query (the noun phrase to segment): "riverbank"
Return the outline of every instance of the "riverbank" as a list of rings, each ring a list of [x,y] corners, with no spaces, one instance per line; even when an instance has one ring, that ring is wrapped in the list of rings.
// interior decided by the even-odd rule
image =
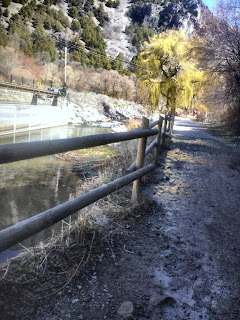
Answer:
[[[2,100],[0,106],[0,134],[6,134],[38,129],[68,124],[104,123],[118,130],[119,123],[117,122],[132,119],[138,119],[145,115],[149,115],[148,109],[145,107],[132,101],[127,101],[120,99],[112,98],[105,95],[93,93],[74,92],[69,90],[67,98],[59,97],[58,102],[58,106],[51,106],[51,99],[43,96],[39,97],[37,106],[30,105],[30,96],[14,90],[0,89],[0,97]]]
[[[93,93],[80,93],[70,91],[69,94],[70,98],[69,107],[73,110],[72,116],[70,121],[74,123],[82,123],[103,122],[103,123],[115,121],[121,121],[133,119],[139,119],[143,116],[149,115],[149,109],[145,106],[136,103],[132,101],[127,101],[122,99],[112,98],[106,95],[99,94]],[[115,127],[119,124],[117,122],[111,126]]]

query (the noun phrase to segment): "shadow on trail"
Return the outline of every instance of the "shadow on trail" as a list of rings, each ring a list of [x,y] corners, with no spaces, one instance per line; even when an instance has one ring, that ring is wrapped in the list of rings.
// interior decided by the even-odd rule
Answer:
[[[175,141],[174,144],[174,149],[180,149],[180,150],[194,155],[194,153],[200,152],[204,152],[210,154],[216,154],[218,151],[219,153],[219,147],[216,145],[212,146],[208,145],[204,145],[199,143],[193,143],[182,141]]]

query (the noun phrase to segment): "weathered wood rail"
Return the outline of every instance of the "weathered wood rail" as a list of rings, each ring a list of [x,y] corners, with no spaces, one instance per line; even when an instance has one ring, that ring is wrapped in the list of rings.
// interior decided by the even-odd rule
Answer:
[[[149,125],[149,120],[143,116],[142,126],[129,132],[113,133],[88,136],[77,138],[35,142],[4,145],[0,146],[0,164],[38,157],[53,154],[97,146],[105,145],[111,143],[132,140],[139,138],[137,156],[136,160],[128,169],[126,175],[109,183],[84,194],[72,200],[66,202],[0,231],[0,252],[28,238],[60,221],[65,218],[117,190],[133,182],[132,198],[132,202],[136,202],[138,198],[140,189],[140,178],[154,170],[159,156],[160,149],[165,147],[166,141],[166,137],[172,134],[174,118],[166,115],[164,119],[161,115],[158,120]],[[146,155],[154,149],[154,158],[156,163],[143,166]],[[147,137],[156,136],[155,140],[146,148]],[[157,125],[158,129],[152,129]],[[164,127],[162,125],[164,120]]]

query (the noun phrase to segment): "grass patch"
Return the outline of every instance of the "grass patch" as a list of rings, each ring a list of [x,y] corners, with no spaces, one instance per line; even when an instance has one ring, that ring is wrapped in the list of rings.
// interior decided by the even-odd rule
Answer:
[[[209,133],[225,141],[226,143],[236,145],[234,146],[240,147],[240,136],[236,136],[233,131],[232,131],[228,128],[226,126],[222,126],[218,124],[204,124],[205,129],[206,128]]]
[[[118,152],[117,149],[111,146],[105,145],[107,146],[98,146],[93,148],[85,149],[81,149],[76,151],[76,153],[88,160],[95,160],[97,159],[102,160],[110,158],[114,156],[116,156],[117,152]]]
[[[64,153],[63,153],[56,155],[56,157],[66,161],[71,161],[79,163],[80,161],[83,165],[83,163],[101,160],[109,159],[115,156],[119,153],[119,149],[117,148],[112,144],[112,145],[99,146],[91,148],[75,150],[76,151],[71,151]]]

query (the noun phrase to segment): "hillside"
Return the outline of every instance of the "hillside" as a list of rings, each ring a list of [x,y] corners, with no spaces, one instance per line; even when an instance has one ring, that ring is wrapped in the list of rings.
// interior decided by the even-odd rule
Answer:
[[[76,91],[101,93],[116,98],[134,101],[150,105],[154,108],[160,108],[163,112],[166,105],[166,92],[161,93],[163,99],[159,100],[157,96],[158,89],[150,84],[153,80],[157,83],[162,75],[160,74],[149,82],[148,90],[144,84],[139,71],[148,68],[138,59],[139,53],[145,50],[144,44],[151,41],[154,35],[167,35],[169,31],[182,31],[195,42],[195,49],[189,51],[199,71],[207,72],[203,82],[190,81],[187,87],[192,88],[188,93],[179,83],[174,90],[185,92],[186,101],[179,101],[174,108],[190,110],[194,107],[202,110],[226,112],[226,105],[232,109],[227,112],[228,116],[227,123],[233,119],[238,119],[236,98],[239,74],[238,68],[239,46],[239,36],[238,27],[231,28],[231,21],[227,19],[230,8],[218,8],[223,11],[223,16],[215,17],[200,0],[106,0],[2,0],[0,11],[0,79],[4,81],[10,81],[31,86],[39,83],[46,88],[50,86],[60,87],[65,80],[65,48],[67,48],[67,54],[66,81],[69,88]],[[165,60],[161,61],[166,64],[163,73],[168,74],[169,85],[174,85],[175,77],[175,71],[183,70],[181,61],[176,69],[171,70],[172,61]],[[238,130],[238,120],[234,120],[234,131]],[[200,90],[196,88],[198,82],[202,86]],[[190,59],[185,65],[189,66]],[[161,84],[167,83],[162,79]],[[172,57],[174,61],[174,51]]]
[[[181,29],[190,34],[199,23],[204,6],[200,0],[178,0],[174,1],[164,0],[151,1],[127,0],[106,1],[90,0],[45,0],[41,1],[31,0],[3,0],[0,12],[1,19],[0,30],[1,37],[0,45],[6,45],[8,40],[18,41],[18,45],[23,52],[43,63],[53,62],[64,57],[64,47],[67,46],[70,56],[70,60],[78,62],[83,67],[90,66],[96,68],[112,69],[128,74],[124,60],[130,62],[133,56],[137,54],[144,41],[148,40],[152,35],[169,29]]]

